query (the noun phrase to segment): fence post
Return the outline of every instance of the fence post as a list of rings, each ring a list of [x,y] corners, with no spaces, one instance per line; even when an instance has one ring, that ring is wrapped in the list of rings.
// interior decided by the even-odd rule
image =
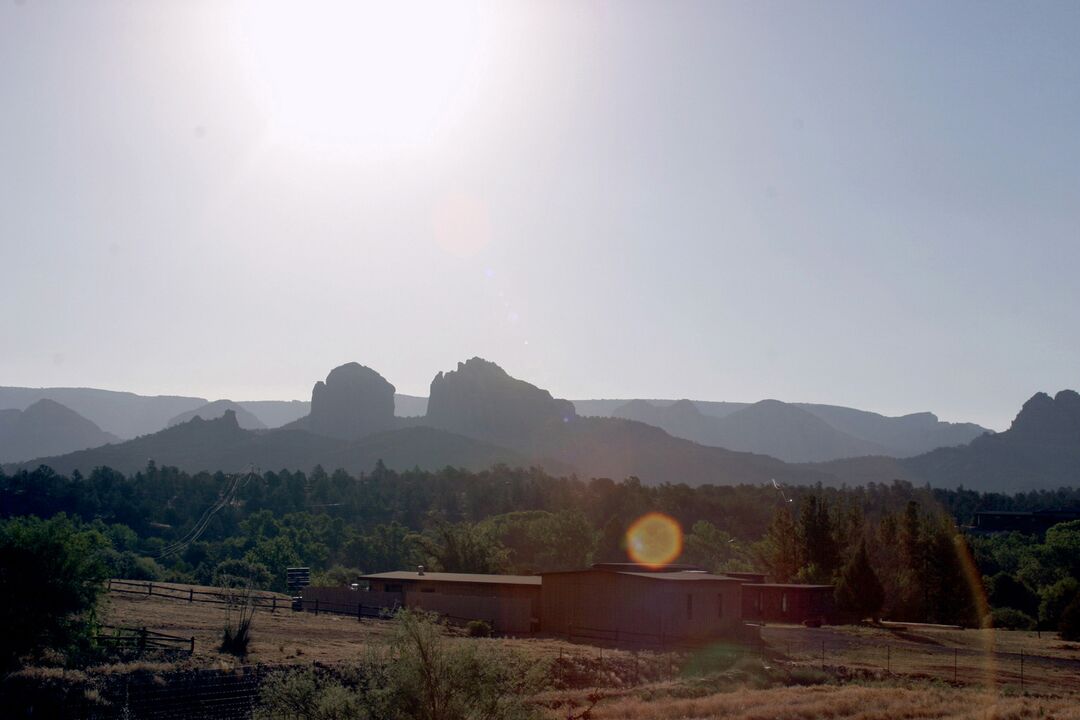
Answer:
[[[152,595],[153,585],[152,581],[151,581],[147,583],[148,589],[148,596]]]
[[[107,582],[107,591],[111,591],[111,586],[112,580],[110,577]]]
[[[191,636],[190,641],[190,654],[192,654],[193,656],[195,645],[195,636]]]
[[[272,614],[276,612],[276,595],[272,597],[272,608],[271,610]]]
[[[317,616],[319,613],[319,600],[320,599],[316,598],[315,603],[315,615]]]
[[[362,620],[363,611],[363,607],[362,603],[358,603],[357,610],[357,618],[358,622],[361,622]]]
[[[189,603],[193,603],[193,592],[194,592],[193,588],[189,588]]]
[[[147,634],[147,629],[144,627],[139,630],[138,647],[140,652],[144,651],[146,646]]]

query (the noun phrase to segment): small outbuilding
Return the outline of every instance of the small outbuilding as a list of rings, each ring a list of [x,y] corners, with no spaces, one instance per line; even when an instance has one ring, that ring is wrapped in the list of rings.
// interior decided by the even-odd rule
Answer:
[[[770,583],[744,583],[742,587],[742,614],[747,621],[790,623],[831,623],[836,621],[836,611],[833,585],[792,584]]]
[[[400,598],[397,605],[436,612],[455,621],[482,620],[490,623],[496,631],[506,633],[528,633],[539,629],[541,618],[541,577],[526,575],[497,575],[431,572],[420,569],[414,572],[400,571],[379,573],[362,576],[369,586],[368,596],[378,598],[385,604],[388,598]]]
[[[588,570],[543,573],[542,614],[544,631],[552,634],[620,642],[664,645],[695,642],[713,638],[741,639],[745,633],[740,600],[740,581],[731,577],[716,575],[697,569],[680,569],[670,565],[655,571],[639,565],[608,563],[597,565]]]

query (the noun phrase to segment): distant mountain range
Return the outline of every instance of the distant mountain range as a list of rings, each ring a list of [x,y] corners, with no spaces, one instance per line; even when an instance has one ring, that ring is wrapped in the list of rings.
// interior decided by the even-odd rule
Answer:
[[[166,425],[169,427],[188,422],[196,417],[206,420],[211,420],[221,417],[228,411],[233,411],[240,428],[253,430],[258,429],[267,429],[267,425],[255,415],[240,404],[229,400],[218,400],[180,414],[170,419]]]
[[[679,401],[566,401],[508,374],[493,363],[476,357],[434,377],[424,415],[401,416],[402,396],[414,411],[422,398],[396,395],[393,386],[372,369],[353,363],[336,368],[313,388],[310,412],[277,429],[258,429],[258,416],[243,403],[200,404],[171,418],[200,417],[134,440],[71,453],[58,453],[21,464],[27,468],[43,462],[62,472],[105,465],[129,472],[144,467],[148,459],[190,470],[237,470],[252,463],[265,469],[309,469],[316,464],[358,472],[369,470],[378,458],[393,469],[434,468],[449,465],[479,470],[497,462],[545,467],[549,472],[618,479],[635,475],[646,483],[726,484],[762,482],[848,484],[905,479],[920,483],[1013,491],[1077,483],[1080,464],[1080,394],[1063,390],[1055,398],[1039,393],[1026,404],[1008,431],[993,435],[974,425],[943,423],[929,413],[893,418],[836,406],[791,404],[770,400],[750,404]],[[906,457],[892,457],[935,442],[955,443]],[[249,428],[239,421],[250,410]]]
[[[160,431],[182,416],[191,419],[193,411],[211,413],[213,417],[220,417],[224,410],[215,403],[230,403],[230,407],[241,408],[267,428],[281,427],[310,413],[310,402],[299,400],[214,401],[192,396],[145,396],[127,392],[85,388],[44,388],[0,387],[0,409],[24,409],[42,399],[49,399],[68,407],[121,439],[128,439]],[[426,413],[427,398],[395,394],[396,414],[402,416],[422,416]]]
[[[964,446],[941,448],[913,457],[902,459],[878,457],[844,459],[816,465],[819,470],[847,483],[888,482],[895,478],[945,487],[965,486],[972,489],[1002,491],[1045,489],[1080,485],[1080,394],[1072,390],[1062,390],[1053,398],[1041,391],[1026,402],[1008,430],[1000,433],[983,435]]]
[[[87,448],[92,448],[119,441],[117,437],[100,429],[97,425],[68,408],[52,400],[40,399],[24,410],[12,409],[0,409],[0,462],[17,462],[39,457],[66,453]]]
[[[932,413],[921,413],[897,417],[888,417],[865,411],[826,405],[784,403],[776,400],[765,400],[751,404],[727,403],[707,403],[684,400],[674,402],[633,400],[602,414],[641,421],[661,428],[673,435],[704,444],[771,455],[789,462],[818,462],[841,458],[874,455],[905,457],[920,454],[939,447],[964,444],[989,431],[975,424],[941,422]],[[591,401],[574,403],[580,409]]]

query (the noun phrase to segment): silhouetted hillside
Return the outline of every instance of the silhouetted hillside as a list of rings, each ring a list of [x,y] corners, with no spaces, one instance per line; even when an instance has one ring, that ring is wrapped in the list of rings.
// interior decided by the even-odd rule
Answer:
[[[878,446],[888,455],[895,457],[908,457],[924,453],[939,447],[963,445],[990,431],[974,423],[953,423],[940,421],[934,413],[926,412],[890,417],[873,412],[838,406],[819,404],[795,404],[822,419],[837,429],[850,435]]]
[[[549,392],[524,381],[512,377],[494,363],[475,357],[464,363],[459,363],[456,370],[437,374],[431,385],[426,424],[472,437],[518,449],[531,447],[534,435],[547,425],[568,422],[577,416],[570,401],[554,399]]]
[[[887,417],[876,413],[837,406],[767,400],[756,403],[742,403],[682,400],[578,400],[573,402],[580,415],[624,417],[661,427],[673,435],[705,444],[771,455],[792,462],[818,462],[849,457],[878,454],[895,457],[909,457],[940,447],[964,444],[989,431],[975,424],[941,422],[931,413],[919,413],[897,417]]]
[[[268,428],[277,428],[292,422],[309,414],[310,410],[310,402],[298,400],[281,401],[277,400],[256,400],[254,401],[236,401],[238,405],[254,415]]]
[[[821,419],[798,407],[773,400],[767,400],[743,407],[721,418],[703,414],[693,401],[682,400],[666,406],[657,406],[638,399],[614,410],[615,416],[647,423],[663,429],[673,435],[707,445],[774,456],[787,462],[814,462],[838,458],[882,453],[884,448],[840,432]]]
[[[0,410],[0,461],[5,463],[22,461],[46,455],[59,454],[107,444],[120,440],[116,436],[103,431],[94,423],[70,409],[52,400],[42,399],[34,403],[24,410],[8,409]]]
[[[169,420],[166,426],[170,427],[189,421],[197,416],[205,420],[215,419],[222,416],[227,410],[235,413],[239,426],[244,429],[266,429],[266,425],[257,417],[240,405],[229,400],[218,400],[193,410],[181,414]]]
[[[373,434],[357,441],[350,441],[318,435],[299,429],[282,429],[267,431],[244,430],[237,423],[235,413],[227,411],[220,418],[208,421],[198,418],[156,433],[113,445],[9,465],[8,469],[46,464],[58,472],[69,473],[77,469],[86,474],[96,467],[105,466],[127,473],[138,472],[152,459],[159,465],[176,466],[189,472],[210,471],[238,472],[252,464],[263,469],[287,469],[308,471],[317,464],[332,469],[343,468],[353,473],[369,472],[378,459],[382,459],[388,467],[403,470],[412,468],[435,469],[451,466],[477,470],[501,463],[516,466],[528,466],[527,458],[518,453],[432,428],[410,428]]]
[[[616,478],[636,476],[650,485],[665,482],[694,484],[767,481],[774,478],[792,482],[830,481],[828,477],[815,471],[786,465],[777,459],[706,446],[675,437],[658,428],[643,423],[614,418],[578,418],[570,402],[553,398],[549,392],[512,377],[494,363],[474,357],[454,371],[436,376],[425,422],[482,440],[499,443],[527,455],[531,464],[542,465],[553,460],[575,469],[580,475]]]
[[[775,458],[702,445],[672,436],[660,429],[644,423],[616,418],[578,418],[568,423],[549,425],[534,438],[534,455],[539,465],[541,457],[550,457],[574,467],[582,477],[606,477],[614,479],[636,476],[646,484],[683,483],[690,485],[712,484],[723,485],[768,482],[774,478],[781,482],[804,484],[817,482],[832,483],[833,478],[812,468],[785,463]]]
[[[394,386],[373,369],[351,362],[335,368],[328,374],[326,380],[317,382],[313,388],[310,414],[284,427],[307,430],[320,435],[344,439],[354,439],[396,427],[395,414]]]
[[[1047,489],[1080,484],[1080,395],[1071,390],[1062,390],[1053,398],[1041,391],[1026,402],[1008,430],[1002,433],[979,436],[967,446],[941,449],[901,461],[902,465],[934,485],[953,487],[960,484],[982,490],[1019,490]]]
[[[1054,398],[1040,392],[1025,403],[1009,430],[1001,433],[981,435],[966,445],[939,449],[913,457],[901,459],[879,457],[842,460],[809,466],[849,484],[861,484],[902,479],[934,486],[954,488],[959,486],[982,491],[1015,492],[1080,485],[1080,395],[1071,390],[1063,390]]]
[[[204,398],[175,396],[143,396],[132,393],[88,388],[36,388],[0,387],[0,408],[24,409],[41,399],[49,399],[59,403],[90,420],[103,430],[124,439],[158,431],[165,427],[169,420],[179,414],[205,405],[208,401]]]

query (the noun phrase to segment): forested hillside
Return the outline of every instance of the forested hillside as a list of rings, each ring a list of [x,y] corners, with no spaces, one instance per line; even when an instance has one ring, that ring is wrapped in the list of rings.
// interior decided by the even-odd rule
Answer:
[[[881,609],[888,617],[970,623],[980,622],[983,611],[965,573],[965,558],[973,552],[995,604],[1024,613],[1020,624],[1040,618],[1050,624],[1072,596],[1080,569],[1068,548],[1080,546],[1080,522],[1059,526],[1046,538],[1011,536],[964,540],[955,527],[968,523],[977,509],[1029,510],[1080,505],[1080,489],[1002,495],[915,487],[904,482],[845,489],[816,487],[643,485],[633,478],[617,483],[604,478],[587,481],[501,466],[477,473],[447,468],[438,472],[394,472],[378,462],[371,472],[353,476],[343,471],[267,472],[260,474],[190,474],[152,464],[128,476],[101,467],[88,475],[61,476],[46,468],[0,476],[0,517],[58,517],[108,538],[110,571],[117,576],[211,583],[222,573],[249,573],[260,585],[282,589],[284,567],[306,564],[330,584],[345,581],[361,573],[406,568],[421,564],[450,571],[527,573],[585,566],[594,561],[625,561],[624,535],[629,524],[648,511],[661,511],[675,518],[687,532],[682,560],[715,570],[763,570],[780,581],[841,582],[859,572],[860,548],[866,548],[873,572],[885,590]]]

